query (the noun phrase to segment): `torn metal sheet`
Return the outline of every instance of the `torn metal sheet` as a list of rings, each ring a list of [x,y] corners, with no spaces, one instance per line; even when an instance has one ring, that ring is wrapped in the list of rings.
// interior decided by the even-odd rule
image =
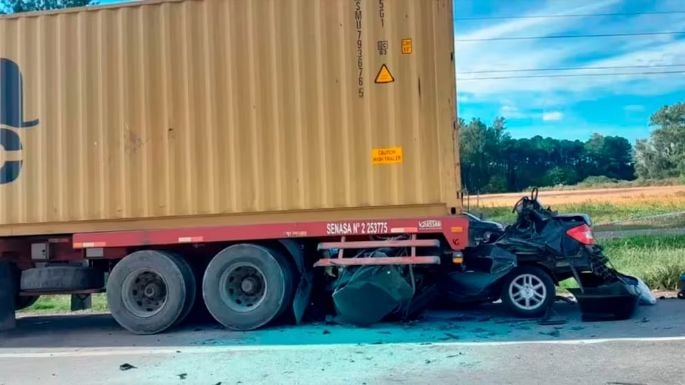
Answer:
[[[364,326],[378,322],[390,314],[408,305],[413,296],[414,292],[410,283],[400,272],[400,268],[393,266],[371,266],[356,269],[352,272],[346,272],[344,276],[340,278],[340,284],[333,294],[333,299],[339,322]]]
[[[472,251],[465,261],[465,270],[450,272],[443,280],[441,285],[443,293],[451,302],[463,302],[486,301],[498,295],[495,284],[503,278],[517,266],[517,256],[502,248],[492,245],[481,245]]]
[[[594,287],[585,287],[584,290],[572,288],[568,289],[575,297],[580,307],[583,321],[621,320],[630,318],[635,311],[640,297],[630,290],[627,284],[621,281],[615,282],[601,285]]]

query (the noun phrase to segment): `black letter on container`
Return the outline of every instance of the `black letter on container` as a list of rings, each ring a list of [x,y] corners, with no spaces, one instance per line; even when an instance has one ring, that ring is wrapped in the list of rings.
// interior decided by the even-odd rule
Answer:
[[[23,162],[20,160],[13,160],[11,161],[6,161],[0,168],[0,184],[6,184],[15,181],[19,176]],[[22,151],[22,145],[18,134],[8,129],[2,128],[0,131],[0,144],[4,149],[6,151]]]
[[[24,121],[23,114],[23,81],[21,72],[19,66],[14,62],[8,59],[0,58],[0,126],[7,126],[14,129],[29,128],[38,125],[39,120],[28,121]],[[6,161],[0,168],[0,184],[6,184],[14,181],[18,178],[22,165],[22,160]],[[22,146],[19,135],[15,132],[7,128],[0,128],[0,145],[6,151],[22,151]]]

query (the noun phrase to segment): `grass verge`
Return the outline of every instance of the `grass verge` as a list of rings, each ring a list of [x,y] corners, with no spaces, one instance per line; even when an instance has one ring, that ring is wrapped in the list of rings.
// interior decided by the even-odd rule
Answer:
[[[31,306],[18,312],[21,313],[44,314],[59,313],[66,313],[70,311],[71,307],[71,297],[68,295],[48,295],[46,296],[42,296]],[[107,301],[104,293],[92,294],[92,307],[91,311],[99,312],[108,311]]]
[[[640,278],[653,290],[663,290],[670,291],[679,289],[679,281],[681,274],[685,273],[685,236],[681,235],[671,236],[639,236],[603,241],[604,251],[614,266],[619,272]],[[573,278],[562,282],[560,286],[565,289],[579,287]]]
[[[671,236],[638,236],[621,239],[611,240],[603,242],[606,254],[617,269],[623,273],[640,277],[651,289],[668,290],[674,290],[678,289],[680,275],[685,273],[685,236],[681,235]]]

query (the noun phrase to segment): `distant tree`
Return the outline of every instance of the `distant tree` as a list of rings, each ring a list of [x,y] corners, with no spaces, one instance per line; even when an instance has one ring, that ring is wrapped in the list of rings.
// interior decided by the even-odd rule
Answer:
[[[16,13],[34,11],[39,11],[84,6],[89,5],[92,0],[0,0],[0,13],[8,14],[9,13]]]
[[[483,191],[491,193],[498,193],[507,192],[508,188],[506,178],[502,175],[496,174],[491,176],[491,177],[487,184],[483,187]]]
[[[547,171],[543,179],[543,185],[549,186],[562,185],[570,185],[574,184],[578,182],[578,175],[576,170],[568,166],[555,166]]]
[[[635,147],[634,158],[638,176],[645,178],[663,178],[681,176],[685,176],[685,103],[678,103],[673,105],[664,107],[651,116],[650,125],[654,127],[649,139],[638,141]]]
[[[505,120],[499,117],[490,127],[479,119],[474,119],[467,123],[462,120],[459,121],[460,139],[461,173],[464,187],[472,192],[478,192],[486,190],[486,186],[491,181],[491,177],[497,174],[502,152],[501,143],[509,136],[505,132]]]
[[[614,136],[605,136],[595,133],[585,145],[585,150],[587,158],[585,158],[588,175],[603,175],[613,179],[626,180],[634,179],[634,168],[632,152],[632,147],[626,138]]]

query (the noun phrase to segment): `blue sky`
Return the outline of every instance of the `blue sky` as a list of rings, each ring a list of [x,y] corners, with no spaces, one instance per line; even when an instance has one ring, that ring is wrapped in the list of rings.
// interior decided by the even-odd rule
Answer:
[[[493,39],[516,36],[544,36],[685,31],[685,13],[673,14],[561,18],[528,18],[455,21],[459,116],[468,120],[476,116],[490,122],[497,116],[506,116],[510,133],[515,137],[539,135],[570,139],[587,139],[594,131],[606,135],[621,135],[632,140],[649,137],[649,115],[664,105],[685,100],[685,73],[653,76],[633,75],[586,77],[507,79],[468,81],[470,77],[583,73],[642,72],[685,70],[685,34],[595,38],[459,42],[460,39]],[[455,0],[455,18],[513,16],[658,12],[667,11],[685,11],[685,0],[640,1],[636,0],[518,0],[514,1],[492,0]],[[683,64],[679,67],[547,72],[464,74],[471,71],[521,69],[672,65]]]
[[[461,42],[460,39],[497,39],[502,37],[572,35],[685,31],[685,13],[649,15],[644,12],[685,11],[685,0],[454,0],[455,18],[548,15],[638,13],[630,16],[577,17],[561,18],[523,18],[455,21],[458,103],[459,116],[467,120],[477,117],[489,122],[499,115],[507,118],[509,131],[515,138],[539,135],[568,139],[586,139],[593,133],[625,136],[631,141],[650,136],[649,116],[664,105],[685,100],[685,73],[653,76],[639,75],[478,80],[466,80],[472,77],[588,73],[603,74],[685,70],[685,34],[599,38],[555,39]],[[643,68],[546,72],[465,74],[465,72],[490,70],[670,65],[683,63],[681,67]],[[114,3],[122,0],[100,0],[100,3]]]

